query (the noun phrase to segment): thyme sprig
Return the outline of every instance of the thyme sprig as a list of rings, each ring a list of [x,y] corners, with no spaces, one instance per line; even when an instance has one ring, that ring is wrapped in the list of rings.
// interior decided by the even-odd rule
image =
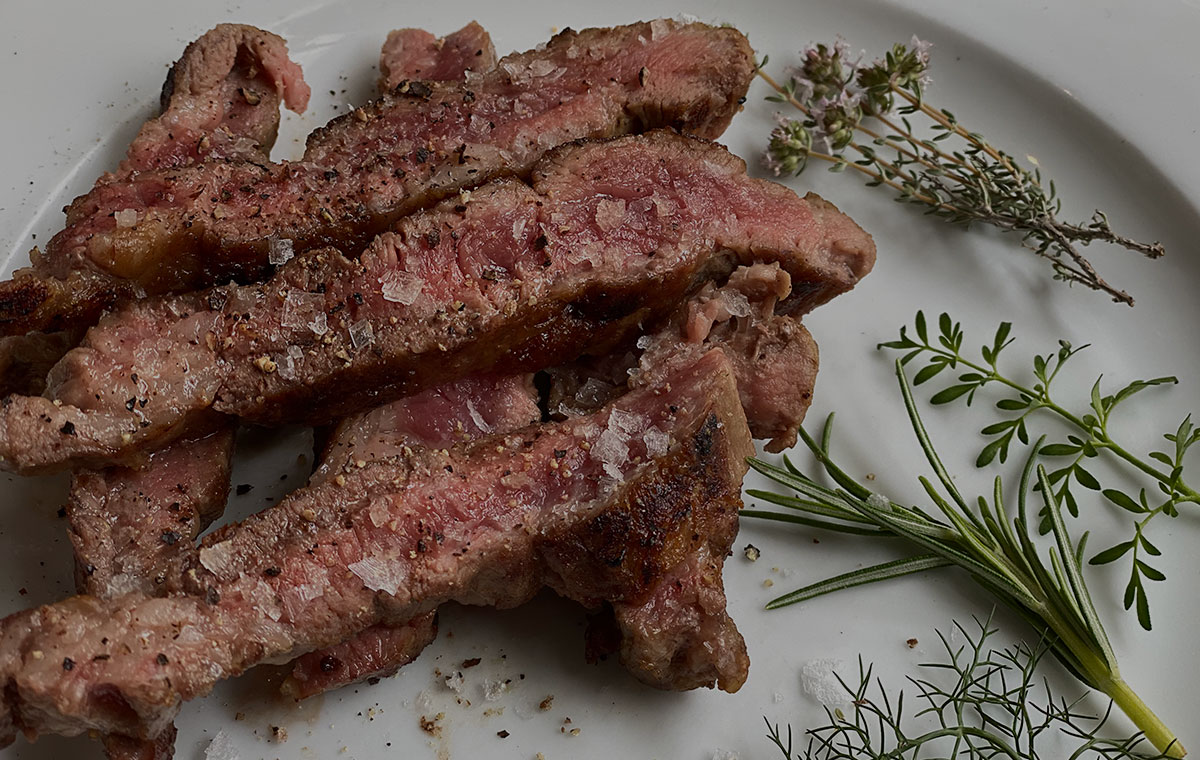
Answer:
[[[1060,507],[1044,467],[1037,463],[1041,440],[1031,450],[1019,479],[1016,516],[1011,518],[1000,476],[994,479],[990,495],[968,500],[945,468],[920,417],[902,360],[894,368],[910,423],[940,488],[924,476],[918,479],[934,508],[932,512],[895,503],[846,474],[834,461],[830,450],[833,426],[832,414],[827,420],[819,442],[801,429],[801,437],[835,486],[827,487],[801,472],[785,457],[783,467],[753,459],[750,466],[796,495],[750,489],[749,494],[788,511],[745,510],[742,514],[860,534],[868,529],[902,538],[923,550],[918,556],[821,582],[771,601],[767,608],[776,608],[863,582],[864,573],[874,573],[873,582],[938,564],[953,565],[966,570],[974,580],[1025,618],[1046,641],[1051,651],[1081,682],[1108,695],[1159,750],[1176,759],[1186,753],[1176,737],[1122,678],[1115,656],[1081,572],[1087,534],[1076,545],[1067,532]],[[1037,482],[1043,506],[1048,513],[1053,541],[1047,564],[1033,539],[1027,500]]]
[[[831,47],[820,43],[802,52],[801,62],[779,81],[766,72],[767,57],[758,64],[758,74],[775,92],[766,99],[793,107],[802,115],[795,119],[779,113],[764,156],[765,165],[777,175],[802,173],[812,158],[827,162],[834,173],[849,169],[865,176],[867,186],[886,185],[896,191],[896,200],[925,206],[927,212],[958,225],[986,224],[1021,235],[1021,244],[1049,262],[1056,280],[1079,284],[1108,294],[1114,301],[1134,305],[1132,296],[1106,282],[1079,249],[1095,241],[1109,242],[1153,259],[1164,255],[1160,243],[1142,243],[1114,232],[1105,214],[1097,209],[1087,222],[1069,223],[1058,219],[1062,206],[1053,181],[1043,184],[1039,168],[1027,169],[1011,155],[993,146],[980,134],[963,126],[950,111],[930,106],[923,97],[929,81],[930,45],[914,37],[910,45],[896,44],[883,58],[866,65],[851,59],[848,46],[840,40]]]
[[[1129,576],[1123,599],[1126,610],[1135,607],[1139,623],[1148,631],[1152,625],[1146,582],[1162,582],[1167,575],[1152,563],[1162,552],[1146,535],[1151,523],[1160,516],[1178,517],[1181,505],[1200,505],[1200,493],[1185,481],[1184,460],[1190,448],[1200,440],[1200,432],[1189,415],[1162,436],[1168,445],[1141,455],[1117,438],[1111,425],[1116,409],[1133,396],[1148,389],[1179,382],[1173,375],[1135,380],[1111,393],[1104,393],[1099,377],[1092,386],[1086,410],[1070,410],[1051,395],[1055,382],[1070,359],[1087,347],[1060,340],[1057,351],[1032,357],[1033,385],[1024,384],[1001,372],[1000,355],[1013,342],[1010,322],[1001,323],[990,345],[981,346],[978,359],[963,355],[964,335],[961,324],[944,313],[939,316],[934,340],[923,313],[918,311],[911,332],[904,326],[896,340],[881,344],[882,348],[905,352],[900,363],[920,365],[912,382],[918,384],[960,374],[930,397],[931,404],[940,405],[963,401],[970,407],[978,391],[993,385],[1007,392],[994,403],[1002,417],[980,431],[990,439],[979,453],[976,464],[981,467],[995,460],[1006,461],[1013,439],[1029,444],[1029,424],[1043,416],[1056,417],[1074,430],[1063,439],[1046,443],[1038,449],[1041,456],[1067,462],[1047,473],[1056,498],[1074,518],[1079,516],[1079,501],[1073,486],[1100,493],[1108,503],[1133,516],[1129,538],[1098,551],[1088,561],[1095,566],[1129,558]],[[1104,486],[1086,465],[1095,459],[1106,459],[1150,485],[1135,492]],[[1039,533],[1045,534],[1051,531],[1051,516],[1045,508],[1040,513]]]
[[[860,658],[857,683],[852,686],[835,673],[851,707],[847,710],[825,707],[827,723],[807,730],[804,750],[795,750],[791,725],[784,730],[767,720],[768,738],[786,760],[877,760],[920,757],[959,758],[1001,758],[1037,760],[1043,757],[1119,760],[1166,756],[1150,752],[1146,738],[1140,733],[1119,739],[1101,737],[1112,708],[1097,716],[1082,712],[1080,700],[1070,701],[1054,693],[1047,680],[1037,678],[1038,665],[1048,649],[1043,641],[1034,647],[1023,643],[997,650],[989,642],[998,630],[977,619],[975,632],[955,623],[965,642],[957,645],[937,631],[944,655],[941,661],[919,666],[929,677],[908,677],[909,683],[917,689],[916,709],[907,708],[903,692],[891,693]]]

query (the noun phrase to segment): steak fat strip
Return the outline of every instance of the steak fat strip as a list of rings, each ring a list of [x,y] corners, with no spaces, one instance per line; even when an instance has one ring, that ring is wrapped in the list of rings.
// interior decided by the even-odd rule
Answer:
[[[380,236],[357,262],[328,249],[298,257],[265,283],[135,304],[105,319],[52,370],[47,397],[9,397],[0,404],[0,465],[23,472],[136,460],[147,448],[160,446],[215,411],[263,424],[294,422],[321,424],[478,371],[520,372],[561,364],[585,353],[601,354],[635,335],[639,324],[663,319],[691,292],[728,276],[738,264],[777,263],[791,278],[791,295],[777,307],[784,313],[800,313],[852,287],[874,264],[874,243],[855,223],[814,194],[801,199],[784,186],[746,176],[744,162],[717,145],[663,131],[599,143],[583,143],[554,150],[533,174],[533,186],[505,179],[401,221],[395,232]]]
[[[89,730],[154,736],[169,724],[182,701],[208,693],[216,682],[262,662],[283,660],[338,642],[377,623],[405,621],[449,601],[511,608],[528,600],[543,586],[594,608],[605,602],[621,608],[632,641],[625,664],[640,678],[658,687],[684,689],[710,684],[734,691],[744,682],[748,665],[744,642],[724,609],[720,569],[736,533],[742,478],[752,448],[729,362],[714,351],[657,386],[634,391],[592,416],[534,427],[449,450],[368,464],[343,480],[301,490],[207,543],[190,571],[209,588],[204,596],[149,598],[136,593],[108,601],[83,596],[9,616],[0,625],[0,742],[47,732],[73,734]],[[228,572],[246,557],[256,557],[255,572]]]
[[[708,138],[721,134],[744,98],[755,67],[746,37],[733,29],[659,21],[613,28],[562,32],[542,48],[505,57],[496,67],[457,83],[408,81],[388,95],[339,118],[310,135],[304,157],[299,162],[217,162],[139,173],[118,182],[102,182],[67,208],[67,225],[12,281],[0,284],[0,326],[10,334],[94,323],[102,311],[141,292],[161,294],[196,290],[234,280],[244,282],[262,279],[271,269],[271,260],[329,244],[353,254],[401,216],[498,176],[525,173],[551,147],[583,137],[607,137],[665,125]]]

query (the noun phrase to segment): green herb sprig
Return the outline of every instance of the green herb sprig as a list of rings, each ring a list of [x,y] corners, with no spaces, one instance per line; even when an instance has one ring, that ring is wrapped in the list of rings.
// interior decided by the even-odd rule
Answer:
[[[1025,618],[1047,642],[1051,652],[1083,683],[1108,695],[1160,751],[1173,758],[1184,757],[1185,750],[1171,731],[1120,676],[1118,664],[1081,572],[1087,533],[1076,546],[1069,536],[1045,468],[1037,463],[1041,441],[1030,450],[1017,491],[1017,513],[1011,518],[999,476],[993,482],[990,499],[984,495],[968,501],[945,468],[919,415],[903,362],[896,361],[895,371],[911,426],[941,489],[923,475],[919,480],[934,508],[932,512],[895,503],[849,476],[831,459],[832,415],[827,419],[819,442],[801,429],[801,437],[836,487],[825,487],[801,472],[785,457],[783,467],[753,459],[750,466],[796,495],[751,489],[749,495],[788,510],[743,510],[744,516],[777,520],[856,534],[867,532],[903,538],[923,549],[922,555],[858,571],[812,585],[772,601],[767,608],[780,607],[854,585],[886,579],[940,565],[954,565],[967,571],[974,580]],[[1042,504],[1049,515],[1053,541],[1047,565],[1033,539],[1026,501],[1035,483],[1039,484]]]
[[[910,45],[896,44],[883,58],[864,66],[851,58],[849,47],[841,40],[831,46],[818,44],[803,51],[799,65],[788,70],[781,83],[765,71],[767,57],[758,66],[758,75],[775,91],[767,100],[792,106],[802,114],[798,119],[780,114],[764,155],[765,165],[777,175],[801,173],[813,158],[828,162],[835,173],[850,169],[866,177],[867,186],[888,186],[896,192],[896,200],[924,206],[928,213],[959,225],[985,224],[1020,235],[1022,244],[1050,263],[1056,280],[1079,284],[1108,294],[1114,301],[1134,305],[1132,296],[1106,282],[1079,249],[1095,241],[1109,242],[1154,259],[1165,253],[1160,243],[1141,243],[1113,232],[1106,215],[1098,209],[1086,223],[1066,223],[1057,218],[1062,209],[1054,183],[1043,184],[1040,170],[1024,168],[1013,156],[991,145],[979,132],[964,127],[950,111],[932,107],[924,100],[932,46],[914,37]]]
[[[899,693],[889,692],[860,658],[857,683],[852,686],[835,673],[850,705],[847,711],[826,707],[826,724],[806,730],[807,740],[802,751],[795,750],[791,725],[784,730],[767,720],[768,738],[786,760],[877,760],[924,757],[955,758],[1002,758],[1036,760],[1043,758],[1101,758],[1115,760],[1166,756],[1151,752],[1145,737],[1139,733],[1118,740],[1100,737],[1111,713],[1092,715],[1081,713],[1080,700],[1070,701],[1054,693],[1048,682],[1036,676],[1042,656],[1049,650],[1043,642],[1036,646],[1021,644],[997,651],[989,641],[998,632],[987,622],[976,621],[975,632],[955,623],[965,642],[957,646],[939,631],[937,635],[945,654],[941,661],[919,666],[930,676],[908,679],[917,690],[916,709]]]
[[[1141,455],[1116,439],[1109,425],[1117,408],[1134,395],[1151,388],[1178,383],[1173,375],[1133,381],[1111,393],[1103,392],[1100,377],[1092,384],[1088,409],[1070,411],[1052,396],[1054,385],[1068,361],[1087,346],[1076,346],[1061,340],[1057,351],[1032,357],[1033,385],[1023,384],[1000,371],[1000,354],[1012,343],[1010,322],[1001,323],[990,345],[981,346],[978,359],[963,355],[964,333],[959,322],[941,313],[933,341],[923,313],[918,311],[911,333],[905,326],[897,339],[880,345],[904,353],[900,363],[920,365],[912,381],[918,386],[939,377],[956,377],[931,396],[931,404],[940,405],[961,401],[970,407],[978,391],[993,385],[1007,392],[994,403],[1002,418],[984,427],[981,432],[990,439],[980,452],[976,464],[982,467],[996,459],[1006,462],[1013,439],[1029,444],[1029,423],[1043,416],[1057,417],[1075,431],[1040,447],[1038,454],[1067,462],[1047,473],[1056,498],[1072,516],[1079,516],[1079,500],[1072,485],[1101,494],[1107,502],[1133,516],[1130,538],[1096,552],[1088,561],[1096,566],[1129,557],[1129,577],[1123,599],[1126,610],[1135,607],[1139,623],[1148,631],[1152,626],[1146,583],[1164,581],[1167,575],[1151,561],[1162,553],[1146,533],[1157,516],[1178,517],[1181,505],[1200,504],[1200,494],[1184,480],[1184,460],[1190,448],[1200,440],[1200,431],[1188,416],[1162,436],[1168,445]],[[1096,458],[1108,459],[1130,474],[1152,484],[1134,493],[1103,485],[1085,464]],[[1050,511],[1042,509],[1039,532],[1047,534],[1052,528]]]

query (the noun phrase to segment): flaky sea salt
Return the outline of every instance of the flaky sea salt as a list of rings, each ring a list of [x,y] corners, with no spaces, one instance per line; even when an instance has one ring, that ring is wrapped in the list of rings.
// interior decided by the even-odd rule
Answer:
[[[352,563],[347,566],[363,583],[365,587],[373,591],[383,591],[394,596],[406,579],[406,574],[400,562],[384,560],[374,557],[367,557],[360,561]]]
[[[890,509],[890,500],[885,496],[878,493],[871,493],[866,500],[869,505],[877,509]]]
[[[391,270],[381,277],[381,292],[385,300],[407,306],[412,305],[420,295],[423,289],[424,283],[422,279],[404,271]]]
[[[218,731],[205,750],[205,760],[240,760],[240,756],[229,737],[222,731]]]
[[[370,344],[374,341],[374,333],[372,325],[366,318],[351,325],[349,329],[350,337],[354,348],[358,349]]]
[[[727,289],[722,292],[723,305],[730,315],[736,317],[746,317],[750,315],[751,309],[747,296],[740,291]]]
[[[500,700],[506,688],[505,681],[500,679],[488,679],[484,682],[483,689],[484,700],[488,702],[494,702]]]
[[[283,327],[290,330],[308,329],[318,335],[322,335],[327,329],[327,321],[325,311],[325,299],[323,295],[318,293],[311,293],[301,290],[291,290],[285,297],[281,322]]]
[[[595,213],[595,220],[598,227],[605,232],[609,232],[620,227],[624,222],[626,214],[626,203],[624,199],[609,199],[605,198],[598,202]]]
[[[552,61],[545,59],[536,59],[529,64],[529,70],[533,77],[543,77],[554,71],[557,67]]]
[[[823,705],[832,708],[847,704],[849,700],[846,691],[837,680],[835,672],[845,664],[839,660],[827,658],[818,658],[804,664],[801,670],[801,684],[804,692]]]
[[[369,504],[368,511],[368,515],[372,523],[376,527],[380,527],[386,524],[390,518],[390,513],[391,501],[386,497],[378,496],[372,498]]]
[[[117,211],[113,214],[115,223],[118,228],[130,228],[135,227],[138,221],[138,212],[133,208]]]
[[[658,457],[664,455],[669,449],[671,439],[669,434],[655,427],[651,427],[646,430],[643,436],[643,440],[646,448],[646,452],[649,457]]]
[[[647,428],[650,421],[643,415],[614,408],[610,412],[608,420],[609,427],[618,431],[626,437],[639,434]]]
[[[512,223],[512,236],[514,241],[520,241],[524,235],[527,224],[527,220],[524,218],[520,218]]]
[[[270,237],[268,247],[268,255],[269,263],[274,266],[281,266],[290,260],[295,257],[294,248],[294,244],[292,240],[287,238]]]
[[[628,440],[629,436],[611,427],[604,430],[597,439],[591,450],[592,456],[600,462],[605,473],[617,480],[623,479],[620,466],[626,463],[629,457]]]
[[[472,401],[469,398],[466,403],[468,413],[472,421],[481,433],[491,433],[492,427],[482,416]]]
[[[229,567],[234,555],[234,544],[230,541],[223,541],[199,550],[199,560],[201,565],[221,578]]]
[[[670,31],[670,22],[661,18],[650,21],[651,35],[652,40],[658,40],[666,36]]]
[[[278,373],[283,379],[290,380],[296,378],[298,364],[303,358],[303,350],[294,344],[288,346],[287,351],[278,363]]]

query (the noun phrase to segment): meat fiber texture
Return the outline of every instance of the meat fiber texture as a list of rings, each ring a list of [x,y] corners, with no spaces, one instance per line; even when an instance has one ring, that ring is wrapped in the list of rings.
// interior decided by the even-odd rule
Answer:
[[[341,117],[310,135],[304,157],[299,162],[226,161],[143,171],[101,183],[67,207],[67,225],[26,268],[0,288],[0,325],[11,334],[93,323],[103,310],[143,293],[158,294],[195,290],[236,279],[244,282],[262,278],[281,255],[332,244],[352,254],[401,216],[500,175],[523,175],[553,146],[584,137],[607,137],[655,127],[670,127],[706,138],[720,135],[736,112],[753,75],[753,54],[744,36],[732,29],[661,21],[614,28],[563,32],[539,49],[506,57],[494,69],[468,76],[464,82],[410,82],[378,100]]]
[[[587,353],[601,354],[636,333],[638,325],[664,318],[693,291],[728,276],[738,264],[777,263],[790,276],[791,292],[778,311],[799,314],[851,288],[874,265],[874,243],[856,224],[817,196],[798,197],[785,187],[746,176],[744,162],[714,144],[664,131],[607,142],[580,143],[555,150],[534,171],[532,185],[505,179],[406,219],[393,232],[380,236],[356,262],[327,249],[297,257],[264,284],[142,302],[108,317],[53,369],[46,397],[9,397],[0,404],[0,458],[6,468],[28,472],[91,464],[126,463],[222,413],[265,424],[296,422],[321,424],[477,371],[516,372],[551,366]]]
[[[494,47],[487,31],[476,22],[472,21],[461,29],[445,37],[437,38],[426,30],[413,28],[399,29],[389,33],[381,51],[379,66],[380,74],[379,89],[386,93],[411,81],[454,81],[462,79],[467,71],[481,73],[492,69],[497,63]]]
[[[152,455],[144,469],[114,467],[101,470],[82,470],[74,474],[66,510],[76,559],[76,577],[78,591],[106,599],[136,590],[154,595],[172,558],[193,544],[206,527],[223,512],[228,497],[233,446],[233,429],[226,427],[198,440],[182,440]]]
[[[11,616],[0,622],[0,741],[11,741],[16,732],[74,734],[90,730],[153,737],[168,726],[183,701],[205,694],[219,681],[263,662],[280,661],[339,642],[377,623],[406,621],[448,601],[509,607],[525,602],[544,586],[591,607],[607,602],[617,610],[628,643],[621,649],[624,661],[642,681],[664,688],[684,689],[714,684],[731,691],[743,684],[748,664],[744,642],[725,611],[720,569],[736,532],[742,478],[752,447],[729,361],[718,351],[666,377],[666,384],[634,391],[592,416],[543,425],[424,455],[370,463],[340,481],[303,489],[240,525],[226,527],[206,539],[196,562],[173,582],[205,586],[205,593],[153,599],[137,592],[108,601],[82,596]],[[668,448],[652,456],[645,442],[651,429],[667,435]],[[612,458],[606,439],[622,440],[626,454]]]

